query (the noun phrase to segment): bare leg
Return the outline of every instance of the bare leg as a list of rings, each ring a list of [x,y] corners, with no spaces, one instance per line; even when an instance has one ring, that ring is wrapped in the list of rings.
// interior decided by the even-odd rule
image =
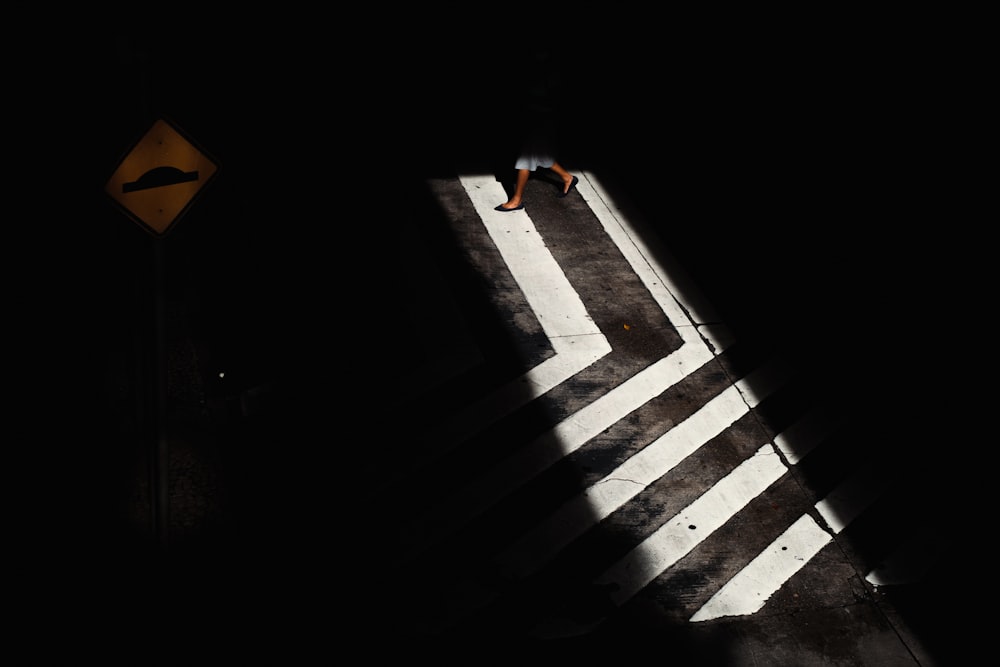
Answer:
[[[555,161],[550,168],[554,172],[563,180],[563,188],[562,192],[565,196],[572,187],[574,180],[574,176],[567,171],[562,165]]]
[[[515,209],[521,206],[523,194],[531,172],[527,169],[518,169],[516,177],[515,190],[512,196],[506,203],[501,205],[504,209]]]

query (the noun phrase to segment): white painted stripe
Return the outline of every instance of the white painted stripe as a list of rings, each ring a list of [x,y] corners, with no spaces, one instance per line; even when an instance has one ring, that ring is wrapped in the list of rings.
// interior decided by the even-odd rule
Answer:
[[[768,443],[681,512],[673,517],[599,577],[594,583],[609,590],[612,601],[619,607],[693,549],[783,475],[787,470],[773,446]]]
[[[615,511],[742,417],[763,398],[783,384],[778,375],[765,368],[756,371],[736,385],[728,387],[685,420],[655,440],[602,479],[568,502],[523,536],[497,558],[497,563],[508,577],[525,577],[540,568],[568,544]],[[748,392],[753,400],[749,404],[740,389]],[[755,392],[746,391],[748,386],[756,387]]]
[[[759,611],[773,594],[827,544],[832,540],[831,535],[824,530],[808,515],[803,515],[716,593],[691,617],[690,622],[699,622],[727,616],[748,615]]]
[[[612,351],[606,337],[588,335],[551,339],[551,343],[556,354],[471,405],[460,413],[445,421],[429,433],[424,450],[425,460],[437,457],[450,451],[476,434],[531,401],[536,399]]]
[[[492,202],[504,200],[507,195],[494,177],[468,176],[459,179],[491,238],[546,334],[555,354],[512,381],[479,400],[432,431],[424,441],[429,444],[422,453],[425,460],[432,460],[448,452],[477,433],[572,377],[610,352],[611,346],[596,324],[524,211],[503,213],[493,210]]]
[[[804,514],[783,536],[774,542],[752,562],[725,585],[690,620],[701,621],[738,613],[754,613],[793,575],[813,556],[815,552],[803,559],[799,567],[792,568],[767,556],[784,547],[790,530],[806,531],[806,535],[796,538],[806,540],[801,548],[815,547],[817,551],[833,538],[809,516]],[[814,505],[834,535],[839,533],[874,501],[880,492],[880,486],[870,467],[864,466],[861,470],[843,482],[825,498]]]
[[[442,507],[433,507],[412,522],[403,537],[399,555],[409,557],[405,550],[422,550],[435,540],[458,529],[548,468],[627,415],[681,380],[697,368],[696,363],[711,361],[711,355],[704,346],[687,345],[653,364],[564,420],[510,457],[500,462],[466,485],[454,496],[448,498]]]
[[[493,210],[495,203],[505,197],[502,187],[493,176],[461,176],[460,180],[490,236],[549,339],[586,334],[603,335],[591,318],[585,307],[524,210],[505,213]]]
[[[924,579],[933,566],[945,552],[945,542],[940,531],[926,530],[912,534],[876,567],[869,572],[865,577],[868,582],[876,586],[900,585],[915,583]]]
[[[734,342],[734,337],[730,329],[724,325],[718,324],[706,324],[696,327],[699,333],[717,354],[731,346]]]
[[[839,484],[833,491],[814,506],[834,534],[838,534],[875,501],[882,492],[883,485],[870,464],[864,464],[861,468]]]
[[[775,438],[775,444],[785,457],[789,464],[796,465],[820,444],[833,430],[836,424],[835,420],[827,410],[814,408],[802,417],[795,423]]]

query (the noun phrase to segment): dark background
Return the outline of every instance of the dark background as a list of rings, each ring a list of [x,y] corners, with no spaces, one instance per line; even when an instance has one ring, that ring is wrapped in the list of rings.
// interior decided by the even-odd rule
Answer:
[[[350,462],[380,414],[373,392],[393,369],[377,362],[398,335],[385,326],[394,308],[393,231],[410,219],[425,177],[468,167],[501,171],[509,153],[521,94],[540,44],[549,54],[547,75],[560,113],[562,161],[572,170],[590,169],[621,182],[740,338],[792,352],[859,420],[858,433],[883,433],[884,453],[955,513],[943,516],[958,527],[975,517],[978,497],[966,460],[951,453],[984,441],[979,428],[991,299],[981,295],[990,260],[982,217],[969,203],[983,179],[962,153],[975,142],[965,117],[976,113],[975,97],[946,51],[949,27],[875,17],[672,14],[657,17],[539,15],[497,15],[465,25],[414,10],[343,21],[311,16],[275,21],[259,17],[226,22],[116,17],[87,30],[41,34],[31,47],[45,65],[16,73],[23,85],[8,132],[17,148],[8,214],[11,357],[18,372],[11,410],[13,520],[24,536],[29,588],[68,594],[76,606],[124,588],[114,602],[124,609],[158,587],[163,570],[227,572],[214,582],[246,595],[245,580],[306,553],[287,576],[303,587],[338,588],[317,573],[350,536],[316,531],[351,493]],[[204,387],[219,400],[258,386],[271,388],[268,416],[240,436],[253,443],[230,472],[243,492],[232,511],[255,529],[225,528],[167,562],[122,510],[143,451],[136,452],[136,434],[148,438],[150,397],[137,388],[156,373],[150,353],[155,295],[163,294],[203,346],[203,383],[217,367],[230,370],[228,385]],[[165,239],[155,240],[110,204],[102,187],[129,146],[161,115],[181,127],[221,163],[216,179]],[[264,442],[278,434],[288,444],[279,457],[265,453]],[[275,595],[289,582],[255,577]],[[319,450],[311,443],[332,436],[337,447]],[[157,251],[167,273],[156,274]]]

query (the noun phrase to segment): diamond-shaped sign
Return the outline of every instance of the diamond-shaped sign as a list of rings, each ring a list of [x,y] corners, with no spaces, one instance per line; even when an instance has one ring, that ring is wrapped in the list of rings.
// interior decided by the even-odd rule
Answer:
[[[195,198],[218,170],[218,165],[175,127],[163,119],[159,119],[126,155],[106,184],[105,190],[124,210],[127,214],[155,235],[164,235],[189,207]]]

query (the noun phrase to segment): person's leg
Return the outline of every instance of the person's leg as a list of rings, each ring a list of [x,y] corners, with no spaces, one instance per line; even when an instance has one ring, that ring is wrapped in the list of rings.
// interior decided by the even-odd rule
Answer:
[[[516,209],[521,206],[523,194],[530,175],[530,170],[526,169],[518,169],[516,176],[515,189],[513,194],[509,200],[504,204],[497,208],[501,208],[509,210]]]
[[[577,181],[576,177],[569,173],[562,165],[557,162],[553,162],[549,168],[559,176],[563,181],[563,185],[562,194],[565,195],[573,188]]]

